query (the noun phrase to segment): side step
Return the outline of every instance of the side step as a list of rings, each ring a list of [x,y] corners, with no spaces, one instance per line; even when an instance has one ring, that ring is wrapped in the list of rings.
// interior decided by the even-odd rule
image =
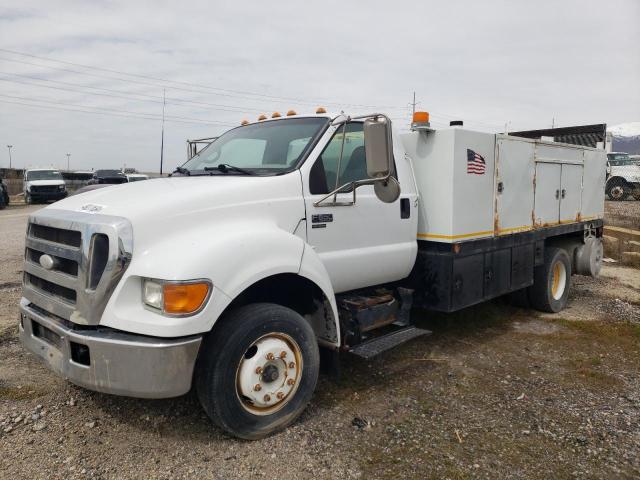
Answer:
[[[364,359],[369,359],[379,354],[417,337],[425,335],[430,335],[432,332],[428,330],[418,328],[414,326],[408,326],[385,335],[371,339],[355,346],[350,348],[349,352]]]

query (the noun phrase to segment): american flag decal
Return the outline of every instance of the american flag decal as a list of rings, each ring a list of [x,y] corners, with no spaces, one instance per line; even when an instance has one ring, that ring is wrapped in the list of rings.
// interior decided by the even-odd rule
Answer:
[[[467,174],[477,174],[481,175],[485,173],[486,169],[486,164],[484,158],[480,155],[472,150],[467,149]]]

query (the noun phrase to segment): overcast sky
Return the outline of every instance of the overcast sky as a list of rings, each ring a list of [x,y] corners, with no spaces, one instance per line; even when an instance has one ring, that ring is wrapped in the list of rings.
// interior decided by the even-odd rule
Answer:
[[[435,127],[445,126],[452,119],[463,119],[469,128],[491,131],[516,130],[549,127],[555,117],[556,126],[606,122],[611,125],[640,120],[640,0],[463,1],[275,1],[198,2],[120,1],[23,1],[0,4],[0,167],[8,166],[8,144],[12,144],[13,166],[65,166],[68,152],[72,169],[134,167],[146,172],[159,170],[162,97],[166,89],[165,171],[186,161],[185,139],[217,135],[246,118],[254,120],[261,113],[294,109],[299,113],[312,113],[318,105],[351,113],[383,111],[404,127],[407,123],[414,89],[421,109],[430,111]]]

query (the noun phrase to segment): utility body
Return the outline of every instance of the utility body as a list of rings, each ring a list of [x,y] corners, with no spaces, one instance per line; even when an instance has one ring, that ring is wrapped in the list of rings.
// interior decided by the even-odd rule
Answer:
[[[293,422],[311,398],[318,375],[320,356],[335,360],[340,351],[367,358],[428,332],[412,324],[411,307],[450,312],[505,294],[541,310],[558,311],[565,307],[572,274],[597,275],[600,265],[606,155],[603,150],[461,129],[431,130],[426,113],[417,115],[410,134],[397,134],[385,114],[297,116],[292,112],[287,116],[247,124],[224,133],[174,172],[173,177],[110,187],[72,197],[31,214],[26,241],[24,288],[20,308],[20,334],[23,344],[57,372],[76,384],[101,392],[149,398],[180,396],[195,386],[203,407],[216,424],[241,438],[261,438]]]

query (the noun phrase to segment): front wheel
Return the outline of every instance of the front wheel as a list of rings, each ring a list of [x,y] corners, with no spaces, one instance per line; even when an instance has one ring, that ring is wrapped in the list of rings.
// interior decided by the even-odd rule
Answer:
[[[198,397],[204,409],[214,423],[232,435],[245,439],[260,439],[288,426],[301,414],[310,400],[316,385],[319,369],[319,350],[313,330],[307,321],[295,311],[279,305],[260,303],[237,308],[224,317],[203,342],[197,368],[195,381]]]
[[[611,200],[617,201],[621,201],[626,199],[630,192],[629,186],[623,179],[619,178],[613,178],[608,184],[606,188],[606,192],[608,196]]]
[[[30,195],[31,194],[26,193],[25,196],[25,203],[28,205],[32,204],[32,199]]]

